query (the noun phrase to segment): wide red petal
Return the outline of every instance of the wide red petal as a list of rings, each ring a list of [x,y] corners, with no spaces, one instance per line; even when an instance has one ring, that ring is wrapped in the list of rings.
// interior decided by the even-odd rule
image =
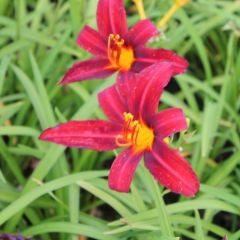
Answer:
[[[98,32],[92,28],[88,26],[85,26],[81,31],[77,39],[77,42],[80,47],[86,50],[94,55],[106,56],[107,54],[107,45],[106,41],[102,38]]]
[[[163,139],[164,138],[169,136],[175,133],[179,132],[188,128],[187,122],[183,112],[182,109],[178,108],[171,108],[162,111],[158,113],[154,116],[153,122],[153,126],[155,133],[158,136]]]
[[[63,78],[60,82],[60,84],[66,84],[79,81],[85,80],[98,79],[107,77],[111,75],[112,75],[115,70],[109,68],[109,63],[108,59],[99,59],[95,58],[97,59],[91,59],[84,61],[79,62],[73,65],[67,72]]]
[[[108,180],[109,186],[112,189],[121,192],[128,192],[136,169],[141,159],[142,155],[143,154],[134,154],[130,148],[124,151],[120,154],[118,156],[114,161],[111,167],[111,168]]]
[[[121,97],[118,92],[115,85],[112,86],[99,93],[98,98],[100,105],[104,112],[112,121],[121,122],[122,122],[123,118],[123,113],[127,111],[127,108]]]
[[[125,36],[128,30],[127,25],[126,13],[125,10],[123,0],[99,0],[98,6],[97,9],[97,23],[99,31],[99,32],[103,37],[107,38],[111,33],[115,34],[119,34],[122,38],[125,38]]]
[[[134,46],[141,45],[145,44],[148,40],[155,36],[160,34],[160,33],[156,27],[149,19],[145,19],[138,22],[131,28],[127,35],[128,43],[134,45]]]
[[[185,59],[179,56],[174,52],[170,50],[164,49],[155,49],[147,48],[143,46],[142,46],[135,49],[135,56],[136,58],[134,66],[133,64],[134,70],[134,71],[138,72],[147,67],[157,62],[161,62],[168,61],[172,63],[173,65],[173,71],[174,75],[181,74],[185,72],[189,64],[188,63]]]
[[[119,93],[119,94],[123,100],[123,102],[126,102],[127,107],[129,104],[128,105],[129,96],[131,95],[132,91],[132,90],[135,86],[135,82],[137,78],[137,75],[133,72],[130,70],[127,72],[119,72],[119,73],[116,80],[116,87]]]
[[[170,148],[163,142],[159,140],[156,140],[152,152],[145,152],[144,159],[145,165],[149,170],[156,180],[160,182],[160,183],[174,192],[184,195],[188,197],[193,197],[199,190],[199,182],[198,178],[192,169],[189,163],[182,157],[180,155],[176,150]]]
[[[39,138],[43,140],[60,144],[71,147],[85,148],[90,149],[101,151],[105,151],[112,150],[118,147],[115,141],[116,136],[120,133],[121,129],[120,127],[108,121],[100,120],[91,120],[87,121],[71,121],[66,123],[60,124],[56,127],[47,129],[41,134]]]
[[[172,75],[172,64],[169,62],[165,62],[160,64],[155,64],[145,69],[139,74],[134,83],[136,85],[132,89],[130,96],[129,95],[130,100],[129,104],[130,110],[134,115],[137,119],[141,117],[145,120],[150,121],[155,113],[157,109],[160,97],[162,93],[164,88],[170,80]]]

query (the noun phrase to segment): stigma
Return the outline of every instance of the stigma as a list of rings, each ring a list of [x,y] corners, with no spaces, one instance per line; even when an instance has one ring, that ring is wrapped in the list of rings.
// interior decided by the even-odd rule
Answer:
[[[128,71],[131,67],[135,59],[134,58],[134,52],[132,47],[126,45],[124,39],[121,38],[119,34],[110,34],[108,38],[108,46],[107,50],[108,58],[111,64],[110,67],[115,68],[113,69],[118,69],[122,71]]]
[[[130,113],[123,112],[124,120],[124,122],[121,134],[117,135],[116,140],[116,144],[120,147],[132,147],[132,148],[135,153],[139,153],[147,150],[151,150],[152,148],[153,143],[154,139],[154,134],[153,129],[147,126],[141,119],[139,120],[134,120],[134,116]]]

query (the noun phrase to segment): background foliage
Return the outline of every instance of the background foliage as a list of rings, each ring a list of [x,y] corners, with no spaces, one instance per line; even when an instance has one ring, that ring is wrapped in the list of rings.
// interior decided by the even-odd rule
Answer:
[[[148,44],[153,47],[164,47],[172,49],[189,60],[190,64],[188,73],[172,80],[161,100],[160,108],[180,106],[190,121],[190,128],[186,133],[174,137],[171,143],[174,147],[179,148],[191,163],[201,179],[201,190],[195,199],[184,198],[165,190],[155,182],[142,165],[138,168],[130,194],[117,193],[108,189],[107,182],[108,169],[116,152],[100,153],[88,150],[68,149],[52,144],[39,141],[38,136],[43,129],[70,119],[105,118],[98,106],[96,95],[102,89],[112,84],[115,76],[107,80],[76,83],[61,87],[56,84],[76,59],[84,59],[88,57],[86,52],[78,48],[75,42],[76,36],[85,24],[95,25],[95,13],[97,0],[71,0],[67,1],[33,0],[0,0],[0,172],[0,217],[1,231],[47,240],[54,239],[76,239],[128,240],[190,239],[222,239],[226,233],[230,240],[240,240],[240,153],[240,139],[239,135],[240,121],[240,50],[239,46],[240,26],[240,2],[228,0],[201,0],[193,1],[184,8],[179,10],[160,37]],[[147,16],[156,23],[170,7],[173,1],[161,0],[144,1]],[[139,18],[133,3],[129,0],[126,3],[129,24],[133,25]]]

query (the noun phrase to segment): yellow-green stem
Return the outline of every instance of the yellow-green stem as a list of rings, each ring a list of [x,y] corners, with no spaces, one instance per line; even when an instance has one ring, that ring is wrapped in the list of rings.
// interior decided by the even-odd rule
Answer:
[[[143,1],[141,0],[133,0],[134,4],[135,4],[138,11],[138,13],[140,17],[141,20],[146,19],[146,16],[143,4]]]
[[[158,25],[160,28],[164,28],[175,13],[178,9],[182,7],[191,1],[192,0],[176,0],[174,4],[167,12],[158,22]]]

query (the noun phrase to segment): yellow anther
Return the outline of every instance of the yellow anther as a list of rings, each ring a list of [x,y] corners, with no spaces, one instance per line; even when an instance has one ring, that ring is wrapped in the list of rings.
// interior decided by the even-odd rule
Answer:
[[[154,140],[154,136],[153,129],[149,128],[142,120],[134,120],[134,116],[130,113],[123,112],[124,119],[124,123],[123,126],[122,133],[116,137],[116,144],[120,147],[125,147],[132,146],[133,151],[139,153],[137,152],[142,152],[142,151],[151,149]]]
[[[120,47],[124,45],[124,40],[122,38],[120,41],[116,41],[115,44]]]
[[[118,69],[122,71],[128,71],[131,67],[134,61],[135,61],[134,54],[132,47],[128,46],[125,45],[125,42],[123,38],[122,40],[119,34],[115,34],[115,35],[111,33],[108,38],[108,46],[107,50],[108,58],[110,62],[109,68],[112,68],[118,70]]]
[[[115,141],[117,145],[117,146],[122,147],[127,147],[131,146],[131,143],[129,142],[122,142],[125,140],[122,135],[121,136],[120,134],[116,136]]]

